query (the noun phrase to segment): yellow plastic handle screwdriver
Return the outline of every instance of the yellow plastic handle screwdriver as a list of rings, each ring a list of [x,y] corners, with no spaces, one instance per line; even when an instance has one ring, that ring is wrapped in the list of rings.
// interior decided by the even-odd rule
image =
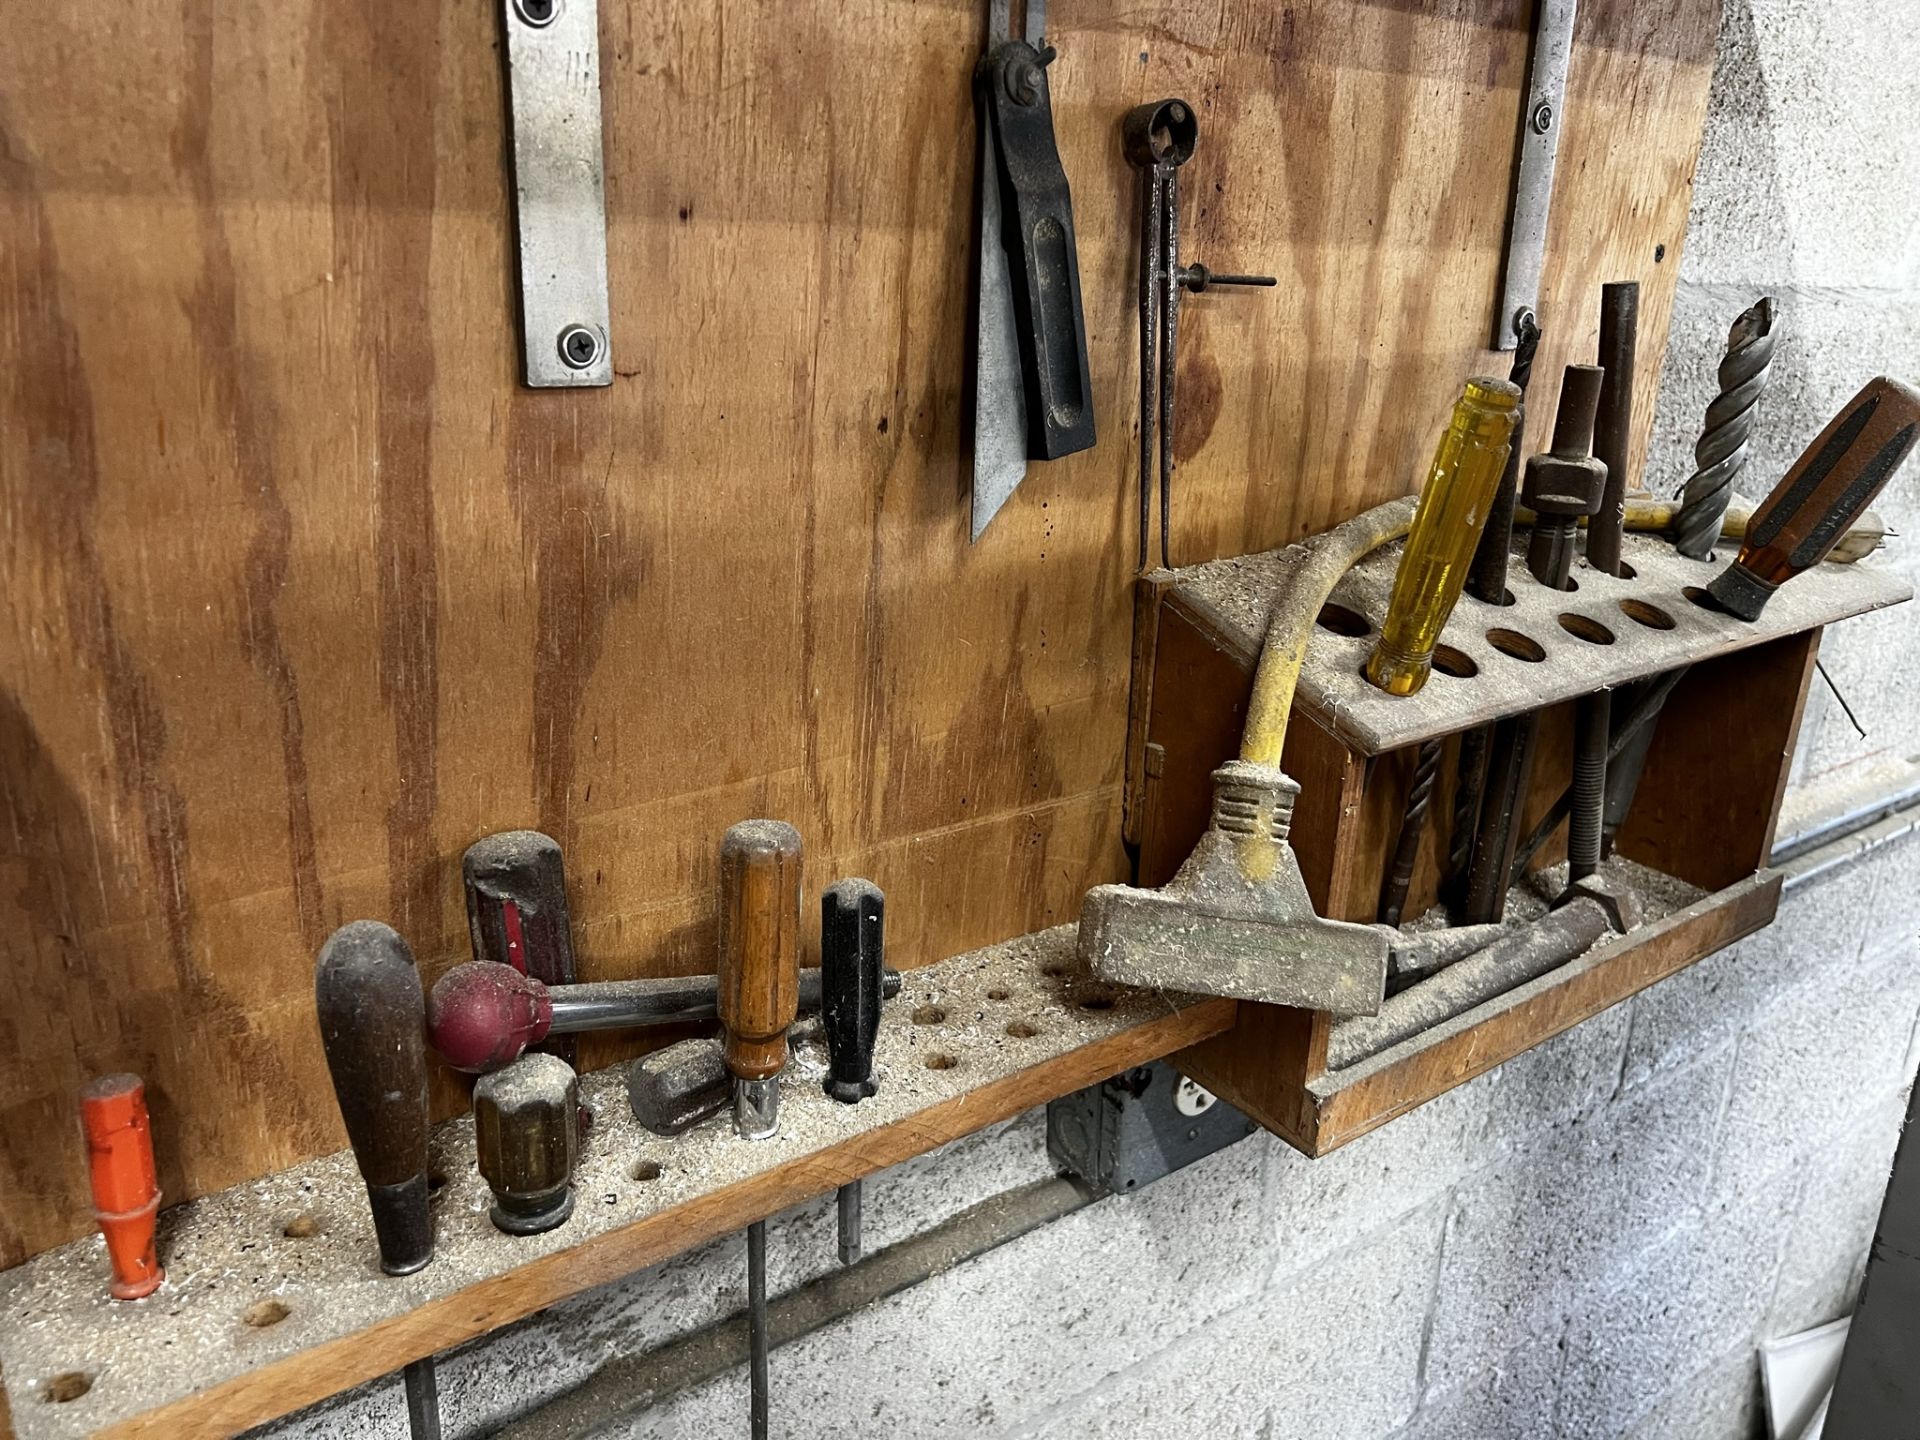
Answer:
[[[1365,671],[1368,680],[1392,695],[1412,695],[1427,682],[1437,640],[1461,593],[1510,448],[1523,392],[1516,385],[1492,377],[1470,378],[1443,435],[1424,486],[1395,577],[1387,616]]]

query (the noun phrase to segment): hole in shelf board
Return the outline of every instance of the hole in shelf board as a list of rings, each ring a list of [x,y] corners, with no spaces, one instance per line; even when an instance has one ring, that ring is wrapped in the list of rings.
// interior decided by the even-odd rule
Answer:
[[[1364,638],[1372,633],[1372,627],[1365,617],[1348,607],[1331,601],[1322,606],[1316,618],[1316,626],[1333,633],[1352,638]]]
[[[932,1052],[925,1057],[923,1063],[925,1067],[931,1070],[942,1071],[954,1069],[958,1066],[959,1060],[953,1055],[943,1052]]]
[[[1682,591],[1683,596],[1697,607],[1715,614],[1724,615],[1731,614],[1705,588],[1694,586],[1685,586]]]
[[[1563,630],[1586,642],[1598,645],[1611,645],[1615,639],[1614,633],[1606,626],[1590,617],[1572,612],[1566,612],[1558,616],[1558,622]]]
[[[312,1238],[320,1233],[321,1227],[318,1217],[307,1211],[289,1218],[282,1227],[282,1235],[288,1238],[299,1239]]]
[[[642,1159],[634,1164],[630,1173],[635,1181],[646,1182],[658,1179],[663,1173],[663,1168],[658,1162],[648,1159]]]
[[[947,1019],[947,1012],[943,1006],[931,1003],[920,1006],[913,1011],[910,1018],[915,1025],[939,1025]]]
[[[1495,628],[1487,631],[1485,639],[1500,653],[1528,663],[1538,663],[1546,660],[1546,651],[1536,640],[1520,632],[1504,628]]]
[[[1078,1008],[1088,1011],[1104,1011],[1112,1008],[1116,998],[1113,992],[1104,990],[1093,990],[1079,997],[1077,1001]]]
[[[986,998],[992,1001],[1005,1001],[1010,999],[1010,991],[1002,987],[993,987],[986,992]]]
[[[1023,1039],[1036,1037],[1041,1033],[1038,1027],[1024,1020],[1018,1020],[1009,1023],[1005,1028],[1005,1033],[1012,1038]]]
[[[291,1313],[289,1306],[279,1300],[268,1298],[260,1301],[249,1307],[242,1316],[243,1323],[252,1328],[265,1328],[277,1325]]]
[[[46,1382],[42,1391],[42,1399],[49,1403],[67,1403],[79,1399],[91,1390],[92,1376],[84,1372],[72,1371],[55,1375]]]
[[[1623,559],[1618,562],[1618,568],[1615,578],[1626,580],[1632,580],[1637,578],[1637,570],[1629,563]]]
[[[1432,667],[1438,673],[1455,678],[1467,679],[1477,675],[1479,666],[1471,657],[1456,648],[1442,644],[1435,647],[1432,659]]]
[[[1659,630],[1673,630],[1677,622],[1669,612],[1648,602],[1633,597],[1618,602],[1620,610],[1639,625]]]
[[[429,1197],[437,1196],[442,1189],[448,1184],[448,1175],[438,1170],[432,1170],[428,1176],[428,1191]]]

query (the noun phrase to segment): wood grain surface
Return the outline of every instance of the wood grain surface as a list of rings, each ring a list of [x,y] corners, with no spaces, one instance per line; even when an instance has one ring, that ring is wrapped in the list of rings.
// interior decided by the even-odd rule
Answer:
[[[458,856],[483,833],[535,826],[565,846],[583,979],[711,970],[715,849],[726,825],[754,814],[790,819],[807,838],[807,890],[854,872],[888,890],[892,962],[910,966],[1072,917],[1089,884],[1118,877],[1130,633],[1135,179],[1118,152],[1118,117],[1135,102],[1177,93],[1195,104],[1203,133],[1184,182],[1191,258],[1280,276],[1277,291],[1196,297],[1184,308],[1173,551],[1178,562],[1272,547],[1414,486],[1463,375],[1486,365],[1531,12],[1522,0],[1304,2],[1054,0],[1056,125],[1075,200],[1100,445],[1034,473],[978,545],[968,546],[966,415],[973,131],[968,86],[985,14],[974,1],[601,0],[614,387],[538,394],[519,387],[498,14],[484,0],[58,0],[13,14],[0,56],[0,799],[0,942],[14,991],[0,1016],[0,1264],[88,1230],[72,1094],[94,1072],[144,1073],[168,1199],[202,1193],[342,1144],[311,1015],[311,958],[332,926],[370,916],[402,930],[430,980],[465,951]],[[1642,357],[1662,354],[1719,18],[1715,0],[1585,7],[1576,41],[1544,293],[1537,415],[1550,415],[1560,363],[1592,353],[1600,281],[1641,280]],[[1658,365],[1645,365],[1636,404],[1644,448]],[[465,1102],[443,1075],[439,1113]]]

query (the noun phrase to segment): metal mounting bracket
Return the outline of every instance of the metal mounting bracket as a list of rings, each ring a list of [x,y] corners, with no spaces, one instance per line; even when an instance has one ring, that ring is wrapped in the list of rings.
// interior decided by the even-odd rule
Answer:
[[[502,0],[506,32],[508,95],[512,126],[524,379],[533,388],[608,386],[613,378],[610,344],[597,11],[597,0]]]
[[[1503,274],[1502,291],[1494,333],[1493,349],[1509,352],[1517,347],[1522,318],[1537,315],[1559,138],[1563,126],[1565,89],[1572,51],[1577,0],[1538,0]]]

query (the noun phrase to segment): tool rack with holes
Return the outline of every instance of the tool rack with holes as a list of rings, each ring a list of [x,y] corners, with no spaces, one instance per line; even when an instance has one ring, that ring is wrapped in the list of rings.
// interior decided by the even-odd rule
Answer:
[[[1637,925],[1555,968],[1385,1045],[1359,1043],[1377,1019],[1243,1003],[1234,1029],[1175,1058],[1179,1067],[1309,1154],[1322,1154],[1488,1069],[1770,921],[1781,883],[1765,864],[1823,625],[1910,598],[1905,581],[1865,566],[1824,564],[1782,587],[1757,623],[1721,612],[1704,590],[1727,560],[1687,560],[1663,537],[1627,535],[1620,578],[1577,562],[1570,592],[1534,584],[1516,562],[1507,605],[1462,598],[1442,634],[1431,680],[1413,696],[1388,696],[1361,674],[1387,608],[1400,545],[1378,550],[1345,576],[1320,614],[1302,676],[1282,767],[1302,784],[1291,833],[1316,911],[1330,918],[1373,921],[1422,742],[1444,737],[1443,757],[1404,912],[1412,928],[1437,899],[1449,842],[1457,748],[1469,729],[1537,709],[1542,724],[1521,833],[1534,828],[1567,783],[1574,707],[1582,696],[1685,669],[1663,707],[1637,800],[1604,865],[1642,899]],[[1236,752],[1275,581],[1295,555],[1286,549],[1153,574],[1140,582],[1127,828],[1144,886],[1165,884],[1208,823],[1209,772]],[[1515,886],[1515,909],[1541,913],[1564,880],[1564,828],[1533,857],[1533,886]],[[1419,1000],[1418,984],[1387,1000],[1388,1007]]]
[[[873,1060],[878,1093],[858,1105],[835,1104],[821,1089],[827,1057],[817,1035],[798,1046],[784,1081],[779,1134],[768,1141],[741,1140],[723,1113],[668,1141],[637,1125],[618,1068],[581,1076],[578,1097],[593,1113],[574,1176],[575,1211],[565,1225],[538,1235],[504,1235],[489,1221],[489,1186],[475,1170],[472,1116],[437,1126],[430,1142],[435,1261],[409,1276],[382,1275],[364,1190],[350,1152],[325,1157],[165,1212],[161,1241],[169,1282],[154,1304],[122,1305],[107,1297],[97,1238],[55,1249],[0,1277],[0,1311],[11,1318],[0,1346],[21,1432],[37,1436],[227,1434],[316,1401],[835,1188],[1227,1028],[1234,1003],[1117,990],[1088,977],[1076,960],[1073,928],[1064,926],[912,971],[888,1007]]]

